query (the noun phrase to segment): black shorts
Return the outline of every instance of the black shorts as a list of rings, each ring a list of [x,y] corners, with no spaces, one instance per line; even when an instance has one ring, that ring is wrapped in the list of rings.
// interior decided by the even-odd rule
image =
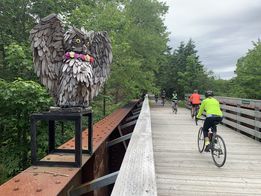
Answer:
[[[192,104],[191,102],[192,107],[199,106],[201,104]]]

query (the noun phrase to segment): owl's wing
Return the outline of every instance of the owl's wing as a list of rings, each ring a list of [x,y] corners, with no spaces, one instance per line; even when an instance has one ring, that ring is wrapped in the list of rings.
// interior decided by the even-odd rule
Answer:
[[[56,98],[56,92],[59,74],[63,59],[64,51],[64,30],[62,22],[56,14],[50,14],[50,15],[40,20],[39,24],[34,27],[30,32],[30,36],[31,46],[33,53],[34,69],[37,75],[40,79],[42,84],[47,87],[51,94]]]
[[[89,32],[90,48],[90,55],[94,57],[93,70],[94,78],[93,95],[96,96],[103,85],[106,79],[108,78],[110,70],[110,65],[112,62],[112,51],[111,42],[107,33],[108,32]]]

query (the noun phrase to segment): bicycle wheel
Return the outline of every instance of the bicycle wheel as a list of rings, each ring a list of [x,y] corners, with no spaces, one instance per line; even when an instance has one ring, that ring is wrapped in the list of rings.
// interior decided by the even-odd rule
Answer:
[[[222,137],[216,134],[214,138],[212,138],[212,146],[211,151],[212,157],[214,162],[217,167],[221,167],[225,164],[226,160],[226,155],[227,155],[225,142],[224,141]]]
[[[201,126],[198,132],[198,149],[200,153],[202,153],[205,146],[204,136],[202,127]]]

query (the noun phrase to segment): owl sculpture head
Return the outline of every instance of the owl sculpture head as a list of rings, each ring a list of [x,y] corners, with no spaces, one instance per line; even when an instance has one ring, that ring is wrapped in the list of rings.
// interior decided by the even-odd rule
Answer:
[[[65,45],[65,48],[66,52],[71,52],[71,51],[86,55],[89,51],[90,54],[90,48],[87,47],[90,47],[90,42],[86,32],[83,28],[80,30],[74,27],[69,27],[69,30],[66,32],[64,41]]]
[[[110,69],[110,65],[112,62],[112,52],[111,43],[107,33],[105,32],[99,32],[87,31],[83,28],[79,29],[75,27],[71,27],[65,32],[63,27],[64,25],[56,14],[52,14],[42,19],[30,32],[31,47],[33,51],[34,68],[37,75],[40,79],[41,83],[46,86],[50,93],[53,97],[57,106],[64,107],[85,107],[89,105],[93,97],[97,96],[109,75]]]

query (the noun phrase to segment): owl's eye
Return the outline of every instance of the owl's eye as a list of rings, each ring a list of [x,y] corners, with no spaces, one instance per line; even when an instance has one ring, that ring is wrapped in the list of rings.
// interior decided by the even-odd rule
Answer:
[[[74,40],[77,42],[75,43],[79,43],[77,44],[81,43],[81,40],[79,39]]]

